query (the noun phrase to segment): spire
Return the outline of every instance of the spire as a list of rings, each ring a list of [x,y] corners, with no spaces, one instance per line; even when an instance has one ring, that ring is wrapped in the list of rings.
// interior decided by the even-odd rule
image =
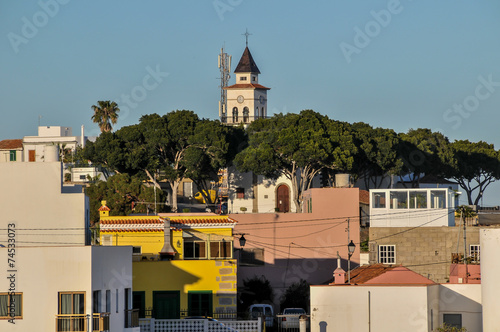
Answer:
[[[250,73],[248,72],[260,74],[260,72],[254,60],[253,59],[248,47],[246,47],[240,60],[234,72],[235,73]]]

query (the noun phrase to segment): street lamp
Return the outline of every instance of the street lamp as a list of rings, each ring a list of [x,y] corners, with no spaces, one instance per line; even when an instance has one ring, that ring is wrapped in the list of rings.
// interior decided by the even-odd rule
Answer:
[[[351,240],[347,247],[348,247],[348,281],[349,285],[351,283],[350,276],[350,259],[354,252],[356,247],[352,240]]]
[[[240,247],[244,247],[246,243],[246,238],[245,240],[244,234],[242,234],[239,240]]]

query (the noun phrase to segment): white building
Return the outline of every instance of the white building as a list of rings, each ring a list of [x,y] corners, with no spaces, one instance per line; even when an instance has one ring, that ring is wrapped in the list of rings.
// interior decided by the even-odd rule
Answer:
[[[58,162],[45,162],[43,163],[0,163],[0,208],[2,212],[2,218],[0,218],[0,228],[7,229],[8,224],[15,224],[15,228],[19,230],[17,236],[18,245],[29,246],[84,245],[90,243],[89,222],[90,215],[88,197],[86,197],[81,186],[77,185],[63,185],[62,176],[62,164]],[[0,244],[7,246],[8,239],[6,231],[0,237]]]
[[[370,189],[370,227],[419,227],[454,226],[455,222],[454,212],[455,206],[455,198],[456,192],[447,188],[428,188],[424,189],[420,188],[413,188],[409,189]]]
[[[132,247],[94,247],[88,246],[66,247],[22,247],[21,242],[12,256],[10,248],[0,248],[0,269],[6,273],[6,277],[0,278],[0,330],[5,332],[16,331],[122,331],[138,332],[139,328],[127,328],[125,324],[132,325],[132,262]],[[21,234],[16,234],[15,240],[23,238]]]
[[[72,135],[72,127],[50,126],[38,126],[38,136],[26,136],[23,138],[24,156],[24,160],[28,162],[45,162],[47,157],[52,162],[53,147],[58,147],[58,150],[68,149],[74,151],[77,146],[84,146],[86,138],[84,135],[84,129],[82,125],[80,136]]]
[[[311,286],[311,332],[336,331],[350,332],[365,331],[379,332],[392,331],[433,332],[444,323],[466,328],[468,332],[482,332],[481,311],[481,284],[437,284],[403,267],[384,267],[379,265],[358,267],[365,270],[351,279],[351,284],[337,284],[337,270],[335,271],[336,279],[336,285],[318,286]],[[485,331],[496,331],[493,329],[485,329]],[[353,270],[352,275],[357,271]]]

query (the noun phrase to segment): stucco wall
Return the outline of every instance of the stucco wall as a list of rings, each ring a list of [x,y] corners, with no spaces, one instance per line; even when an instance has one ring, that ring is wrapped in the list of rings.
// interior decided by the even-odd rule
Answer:
[[[401,286],[397,287],[385,286],[311,286],[311,332],[338,331],[348,332],[369,331],[375,332],[384,331],[410,331],[414,332],[429,331],[430,320],[428,319],[430,311],[427,305],[427,286]]]
[[[498,323],[498,314],[500,311],[500,305],[498,300],[500,297],[500,287],[498,287],[498,276],[500,273],[500,264],[498,264],[498,260],[500,253],[500,228],[496,228],[492,229],[480,229],[481,249],[481,261],[482,283],[483,322],[484,331],[500,331],[500,327]]]
[[[180,309],[185,311],[188,307],[188,300],[187,295],[189,291],[212,291],[213,307],[214,311],[236,310],[236,298],[237,282],[236,280],[237,268],[235,260],[172,260],[174,261],[133,262],[133,277],[134,291],[145,291],[146,308],[153,308],[153,291],[180,291]]]
[[[6,229],[8,223],[15,223],[17,229],[26,229],[18,234],[18,245],[26,246],[61,245],[85,245],[85,229],[88,222],[88,200],[79,186],[73,187],[69,190],[62,186],[62,180],[61,163],[56,162],[52,163],[0,163],[0,181],[2,190],[0,190],[0,208],[2,215],[0,222],[0,228]],[[0,235],[0,243],[5,245],[6,235]],[[44,229],[51,229],[51,231],[44,231]],[[33,234],[37,235],[36,239]]]
[[[378,245],[396,245],[396,264],[401,264],[418,273],[438,283],[448,282],[449,270],[451,263],[451,254],[457,252],[462,254],[464,250],[463,239],[463,231],[461,227],[445,227],[422,227],[418,228],[406,227],[370,227],[369,233],[370,245],[370,262],[377,262],[378,258]],[[479,227],[467,227],[467,250],[471,244],[479,244]]]

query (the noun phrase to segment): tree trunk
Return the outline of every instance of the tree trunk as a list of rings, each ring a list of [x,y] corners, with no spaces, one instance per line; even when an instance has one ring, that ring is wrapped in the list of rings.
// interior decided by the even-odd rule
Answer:
[[[174,181],[170,183],[170,184],[172,191],[172,197],[171,208],[172,212],[178,212],[177,195],[177,190],[181,181],[181,179],[178,179]]]

